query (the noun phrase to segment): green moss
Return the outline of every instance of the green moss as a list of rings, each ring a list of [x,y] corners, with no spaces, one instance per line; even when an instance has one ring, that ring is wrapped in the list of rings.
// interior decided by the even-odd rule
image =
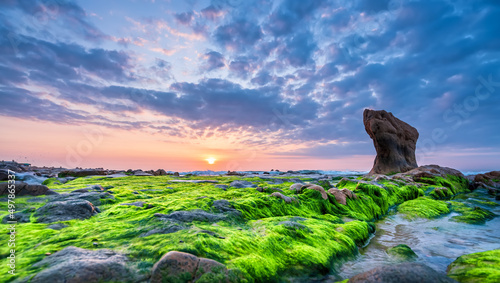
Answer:
[[[449,208],[445,202],[431,199],[427,197],[420,197],[416,199],[405,202],[398,207],[398,212],[404,214],[406,218],[410,219],[423,218],[434,218],[450,212]]]
[[[386,250],[388,254],[397,258],[401,260],[403,260],[407,261],[416,259],[418,257],[416,253],[408,246],[404,244],[401,244],[394,247],[390,248]]]
[[[477,206],[471,207],[464,203],[456,201],[450,201],[452,211],[460,213],[462,215],[454,216],[450,219],[457,222],[461,222],[465,223],[478,225],[483,224],[487,221],[492,219],[497,216],[497,215],[487,210]]]
[[[439,187],[441,188],[436,188],[432,190],[429,194],[429,196],[433,197],[435,199],[445,199],[449,198],[453,196],[453,192],[449,189],[445,187]]]
[[[491,282],[492,283],[500,282],[500,249],[475,253],[461,256],[448,266],[447,273],[448,276],[460,282],[467,283],[483,282],[487,283]]]

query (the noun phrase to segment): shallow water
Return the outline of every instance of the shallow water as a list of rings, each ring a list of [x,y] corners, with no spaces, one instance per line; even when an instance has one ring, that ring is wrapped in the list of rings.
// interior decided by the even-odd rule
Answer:
[[[425,264],[439,272],[445,274],[448,265],[461,255],[490,250],[500,248],[500,217],[497,217],[483,225],[474,225],[450,221],[450,218],[459,214],[451,213],[440,218],[430,220],[424,219],[409,221],[392,211],[388,216],[376,222],[377,230],[374,236],[365,247],[359,249],[359,253],[354,259],[348,260],[341,264],[337,264],[332,273],[322,282],[333,282],[346,279],[379,266],[400,263],[386,253],[385,249],[401,244],[407,244],[418,256],[417,261]],[[486,208],[500,216],[500,206],[493,208],[475,204],[474,205]],[[478,199],[493,201],[495,200],[485,194]],[[470,203],[474,202],[474,197],[463,201]],[[499,201],[494,201],[499,204]]]

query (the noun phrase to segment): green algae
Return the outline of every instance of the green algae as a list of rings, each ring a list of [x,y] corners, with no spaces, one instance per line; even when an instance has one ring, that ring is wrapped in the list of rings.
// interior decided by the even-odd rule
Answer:
[[[386,251],[388,254],[400,260],[409,261],[414,260],[418,257],[416,253],[408,246],[404,244],[400,244],[394,247],[390,248],[389,247]]]
[[[451,217],[452,222],[453,221],[466,223],[471,224],[479,225],[483,224],[487,221],[492,219],[497,216],[497,215],[483,208],[476,206],[469,206],[462,202],[454,201],[450,201],[451,206],[451,210],[460,213],[460,215]]]
[[[425,218],[429,219],[438,217],[442,215],[450,212],[448,206],[445,202],[432,199],[428,197],[419,197],[419,198],[405,202],[398,207],[398,212],[402,213],[408,219]]]
[[[100,205],[101,213],[86,220],[75,220],[62,222],[69,226],[58,231],[47,229],[48,225],[36,223],[36,219],[31,218],[31,223],[18,224],[17,249],[19,260],[16,264],[19,273],[14,278],[21,278],[39,271],[31,266],[45,257],[45,253],[53,253],[70,245],[88,249],[95,249],[94,243],[98,242],[98,248],[108,248],[125,253],[129,256],[142,274],[149,273],[153,264],[169,251],[176,250],[219,261],[251,282],[266,282],[279,281],[281,277],[309,274],[327,274],[335,260],[355,255],[359,246],[364,245],[376,228],[372,222],[385,215],[391,207],[421,197],[424,190],[398,182],[381,182],[383,187],[344,179],[340,181],[336,187],[349,189],[357,195],[357,199],[347,199],[347,205],[338,204],[333,196],[328,193],[328,199],[323,199],[319,191],[305,190],[298,195],[288,188],[294,183],[268,184],[260,177],[220,176],[189,176],[185,177],[163,176],[132,176],[116,178],[98,176],[75,179],[60,185],[55,178],[45,183],[50,188],[60,193],[65,193],[97,184],[110,188],[115,198]],[[213,206],[215,200],[227,200],[241,215],[228,215],[224,220],[214,223],[196,221],[180,224],[159,220],[154,213],[168,214],[177,211],[188,211],[198,209],[214,213],[222,213]],[[216,180],[219,184],[228,185],[235,180],[244,180],[270,188],[263,193],[253,188],[230,188],[223,190],[209,183],[177,183],[172,180]],[[20,209],[39,208],[48,201],[45,197],[17,197]],[[294,198],[298,201],[289,204],[280,199],[268,196],[273,190],[281,190],[284,195]],[[182,228],[168,234],[156,233],[145,236],[151,230],[168,230],[173,224]],[[148,204],[143,207],[119,205],[141,200]],[[0,272],[8,272],[3,256],[0,262]],[[9,255],[8,249],[4,245],[0,249],[0,255]],[[341,220],[346,216],[356,220],[345,223]],[[6,202],[0,202],[1,211],[6,211]],[[206,280],[214,279],[217,274],[206,275]],[[7,240],[8,235],[1,234],[0,241]],[[34,198],[41,202],[28,202]]]
[[[475,253],[461,256],[448,266],[447,273],[448,276],[462,283],[474,283],[479,282],[492,283],[500,282],[500,249]]]

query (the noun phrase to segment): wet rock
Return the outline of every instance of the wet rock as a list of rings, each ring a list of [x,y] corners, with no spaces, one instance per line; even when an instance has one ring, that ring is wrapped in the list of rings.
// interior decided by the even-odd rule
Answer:
[[[145,172],[141,170],[137,170],[133,172],[133,175],[136,176],[153,176],[153,174]]]
[[[224,185],[220,184],[219,185],[215,185],[215,187],[223,190],[226,191],[229,186],[228,185]]]
[[[156,169],[158,170],[154,171],[153,175],[156,176],[164,176],[169,174],[163,169]]]
[[[42,283],[46,282],[59,283],[64,283],[68,282],[77,283],[94,283],[107,281],[120,282],[133,282],[137,281],[136,276],[137,272],[127,265],[128,260],[125,256],[110,250],[105,249],[97,250],[88,250],[70,246],[45,258],[32,266],[38,268],[46,267],[33,277],[30,282],[35,283]]]
[[[126,206],[134,206],[142,208],[145,207],[146,209],[150,209],[150,208],[154,207],[154,206],[150,204],[146,204],[146,203],[147,202],[137,201],[136,202],[128,203],[123,203],[119,205]],[[146,208],[145,206],[146,205]]]
[[[228,271],[224,265],[214,260],[203,258],[199,258],[193,255],[186,253],[174,251],[170,251],[161,258],[153,267],[151,274],[151,283],[174,282],[194,282],[198,281],[211,282],[224,282],[228,281],[227,275]],[[218,280],[213,280],[215,276]]]
[[[357,197],[355,193],[347,189],[344,189],[340,190],[336,188],[331,188],[333,189],[328,190],[328,193],[332,194],[335,198],[338,204],[346,205],[347,204],[346,200],[347,198],[352,199],[357,199]]]
[[[174,233],[181,230],[187,229],[189,229],[181,225],[175,224],[173,224],[166,227],[159,228],[155,228],[151,230],[141,234],[139,237],[146,237],[155,234],[167,234]]]
[[[402,260],[408,261],[416,259],[418,257],[416,253],[408,246],[404,244],[400,244],[400,245],[395,246],[386,250],[387,253],[392,256]]]
[[[48,225],[47,228],[55,230],[60,230],[69,226],[63,223],[56,223],[54,224]]]
[[[290,190],[292,190],[297,193],[301,193],[302,191],[302,189],[305,185],[301,183],[295,183],[290,186]]]
[[[367,133],[373,141],[377,154],[374,165],[369,174],[385,174],[401,172],[405,172],[417,167],[415,155],[416,144],[419,134],[415,128],[393,116],[393,114],[382,110],[378,111],[365,109],[363,115],[363,122]]]
[[[68,177],[82,177],[98,175],[107,175],[107,171],[106,170],[98,169],[74,169],[70,170],[64,170],[58,173],[58,177],[61,178]]]
[[[246,174],[235,172],[237,171],[229,171],[224,175],[231,176],[243,176]]]
[[[13,216],[12,218],[10,214],[8,214],[2,219],[2,223],[5,224],[9,221],[16,221],[19,223],[29,223],[30,221],[30,219],[31,213],[23,212],[18,212],[11,215]]]
[[[348,283],[399,283],[403,282],[408,283],[420,283],[424,282],[443,283],[458,283],[458,282],[448,277],[421,263],[403,263],[401,264],[381,266],[355,276],[349,279]]]
[[[2,169],[0,169],[0,181],[7,181],[8,179],[9,173],[8,175],[8,170]]]
[[[323,187],[316,185],[310,185],[312,186],[307,186],[303,189],[313,190],[317,190],[316,191],[320,192],[323,199],[327,200],[328,198],[327,194]]]
[[[213,202],[212,207],[222,213],[232,214],[237,216],[241,215],[241,212],[236,209],[232,206],[228,200],[222,199],[221,200],[217,200]]]
[[[256,188],[257,186],[248,181],[238,180],[234,180],[236,181],[231,182],[229,186],[236,188]]]
[[[185,211],[175,211],[169,214],[163,214],[157,213],[153,215],[161,219],[184,223],[195,221],[206,222],[217,222],[226,219],[226,216],[222,214],[216,214],[207,212],[203,210],[195,209],[197,210]]]
[[[287,203],[291,203],[297,200],[295,198],[286,196],[279,192],[275,192],[270,195],[270,196],[282,199],[283,200]]]
[[[41,207],[37,209],[34,215],[39,223],[49,223],[61,221],[66,221],[76,219],[87,219],[98,213],[94,205],[90,202],[86,200],[80,199],[70,199],[63,201],[56,201],[50,202]]]
[[[52,201],[56,201],[75,200],[79,199],[86,200],[90,202],[94,205],[96,206],[101,205],[101,200],[106,199],[114,199],[115,197],[109,193],[107,192],[84,192],[82,193],[73,191],[69,194],[62,194],[52,197]]]
[[[24,196],[28,195],[32,196],[47,195],[57,195],[58,193],[49,189],[47,186],[43,185],[35,185],[29,184],[22,182],[16,182],[14,183],[15,189],[15,195],[18,196]],[[0,183],[0,195],[8,195],[9,193],[9,184],[6,182],[2,183]]]

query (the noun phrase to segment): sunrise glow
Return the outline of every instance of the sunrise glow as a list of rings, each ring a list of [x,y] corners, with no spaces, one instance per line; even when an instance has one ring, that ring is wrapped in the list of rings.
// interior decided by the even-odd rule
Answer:
[[[216,160],[216,158],[211,157],[206,159],[205,159],[208,163],[209,164],[214,164]]]

